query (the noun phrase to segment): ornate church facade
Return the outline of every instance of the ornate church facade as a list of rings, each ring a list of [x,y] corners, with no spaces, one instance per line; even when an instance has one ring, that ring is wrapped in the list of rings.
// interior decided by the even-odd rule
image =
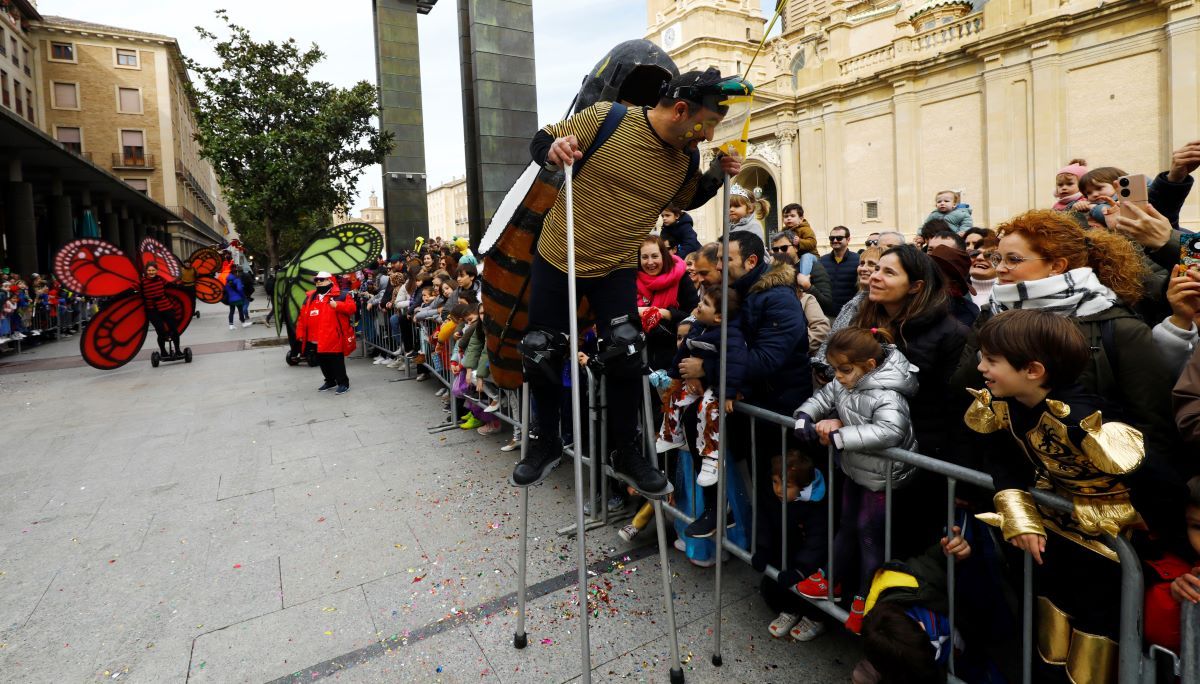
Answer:
[[[848,226],[857,244],[871,231],[896,230],[912,235],[932,209],[936,192],[955,189],[972,208],[976,225],[993,226],[1021,211],[1052,205],[1055,172],[1073,158],[1151,176],[1167,167],[1172,150],[1200,135],[1200,0],[791,0],[782,17],[782,32],[768,41],[747,76],[757,86],[746,167],[734,182],[771,202],[768,229],[777,226],[782,205],[799,201],[819,237],[836,224]],[[725,74],[744,73],[768,23],[757,0],[648,0],[647,38],[663,46],[683,71],[715,65]],[[714,238],[722,222],[718,201],[692,213],[702,237]],[[1181,218],[1185,226],[1200,230],[1200,204],[1194,192]]]

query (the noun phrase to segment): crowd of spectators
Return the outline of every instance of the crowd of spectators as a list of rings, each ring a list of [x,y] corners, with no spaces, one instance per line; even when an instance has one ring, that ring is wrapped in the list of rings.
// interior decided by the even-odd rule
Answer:
[[[64,288],[54,276],[31,273],[28,278],[19,273],[5,272],[0,274],[0,353],[15,351],[19,348],[61,338],[68,338],[79,332],[95,304]]]
[[[1200,356],[1196,346],[1200,304],[1200,248],[1178,219],[1200,162],[1200,141],[1175,150],[1167,170],[1148,178],[1147,202],[1121,201],[1124,170],[1072,160],[1056,176],[1055,207],[1020,213],[992,228],[980,226],[957,192],[941,191],[911,245],[901,231],[882,231],[857,238],[843,225],[823,231],[830,247],[823,255],[800,205],[786,204],[780,232],[763,235],[764,204],[743,196],[730,209],[729,292],[721,292],[721,243],[700,244],[687,212],[666,207],[661,228],[639,245],[637,310],[645,333],[652,382],[663,400],[654,406],[659,451],[685,449],[696,456],[694,476],[703,489],[704,510],[679,539],[707,539],[716,525],[717,439],[722,440],[734,463],[748,462],[751,431],[757,429],[759,492],[760,527],[754,565],[784,569],[778,581],[763,578],[763,599],[780,615],[768,626],[771,635],[809,642],[825,632],[829,619],[811,601],[839,600],[852,616],[845,626],[863,634],[867,657],[855,671],[856,681],[904,681],[896,673],[936,673],[953,649],[975,681],[1003,681],[1015,665],[1002,649],[1016,647],[1020,553],[1031,552],[1037,559],[1039,678],[1051,681],[1083,666],[1116,662],[1118,565],[1095,543],[1104,531],[1129,535],[1148,569],[1146,640],[1179,650],[1179,603],[1200,601]],[[479,265],[464,243],[433,242],[353,282],[365,300],[365,332],[380,365],[449,374],[451,387],[439,389],[446,411],[457,401],[464,428],[490,434],[505,431],[494,413],[503,406],[515,411],[517,397],[491,384],[482,324]],[[958,489],[958,524],[946,531],[941,480],[873,454],[886,447],[901,447],[990,474],[1001,493]],[[1035,486],[1076,494],[1077,521],[1056,520],[1029,503],[1025,528],[1017,522],[1011,493]],[[778,428],[754,423],[734,409],[724,434],[715,434],[715,405],[742,401],[798,420],[785,454],[778,451]],[[1083,519],[1101,480],[1132,497],[1127,517],[1110,523]],[[960,634],[945,634],[945,554],[960,562]],[[889,468],[894,491],[893,558],[884,558],[882,491]],[[1135,463],[1099,463],[1115,429],[1134,441]],[[717,395],[721,304],[728,306],[728,391]],[[828,530],[823,499],[829,478],[838,477],[837,526]],[[784,497],[791,503],[788,558],[781,557],[778,507]],[[1091,488],[1070,489],[1086,455],[1099,470]],[[588,329],[578,361],[589,364],[602,345]],[[836,587],[827,582],[826,541],[835,535]],[[840,473],[825,472],[824,448],[836,447]],[[635,494],[616,485],[610,509],[624,506]],[[1040,389],[1040,398],[1025,406],[1016,387]],[[1066,616],[1067,642],[1053,629],[1055,610]],[[676,490],[691,484],[667,466]],[[513,430],[502,451],[517,450],[519,434]],[[986,425],[1009,427],[998,442]],[[1059,434],[1038,415],[1066,425]]]

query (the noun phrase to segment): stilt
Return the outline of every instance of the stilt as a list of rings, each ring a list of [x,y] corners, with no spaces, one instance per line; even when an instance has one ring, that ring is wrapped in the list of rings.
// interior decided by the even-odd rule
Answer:
[[[651,500],[653,504],[660,559],[660,565],[663,588],[663,599],[667,617],[667,632],[671,646],[671,657],[670,680],[672,684],[682,684],[684,677],[680,655],[671,581],[671,573],[662,497]],[[643,413],[645,425],[644,430],[651,465],[657,469],[659,465],[651,407],[651,390],[648,376],[643,376]],[[647,354],[643,349],[643,360]]]
[[[529,487],[521,487],[518,583],[518,604],[517,623],[513,644],[516,649],[524,649],[527,645],[527,636],[525,628],[527,581],[527,544],[528,522],[528,501]],[[529,387],[527,382],[522,385],[521,396],[521,444],[520,453],[523,460],[528,448],[529,420],[530,410]]]
[[[713,647],[712,664],[718,667],[722,665],[721,644],[723,556],[727,517],[727,484],[725,474],[728,470],[725,400],[727,387],[728,302],[728,297],[722,297],[720,338],[718,392],[718,433],[720,441],[718,449],[718,462],[717,525],[714,536],[715,546],[715,592],[716,607],[713,631]],[[724,226],[722,236],[722,275],[721,284],[722,292],[729,292],[729,237],[730,229],[729,212],[731,180],[725,175],[723,188]]]

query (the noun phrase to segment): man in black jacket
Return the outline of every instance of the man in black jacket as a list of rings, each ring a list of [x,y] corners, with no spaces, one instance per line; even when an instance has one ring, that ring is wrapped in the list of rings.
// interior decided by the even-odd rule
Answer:
[[[830,231],[829,238],[831,252],[821,257],[819,261],[829,275],[832,285],[832,295],[834,315],[857,293],[857,271],[859,260],[858,254],[849,249],[850,231],[844,226],[836,226]]]

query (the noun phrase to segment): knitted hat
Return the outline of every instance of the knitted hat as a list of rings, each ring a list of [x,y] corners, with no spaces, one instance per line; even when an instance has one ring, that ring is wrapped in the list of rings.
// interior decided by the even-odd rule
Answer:
[[[961,288],[972,295],[976,294],[975,287],[970,283],[969,271],[971,263],[971,259],[965,251],[946,245],[939,245],[931,250],[929,254],[947,279],[958,283]]]
[[[1063,167],[1057,171],[1056,175],[1066,174],[1073,175],[1078,179],[1080,179],[1089,171],[1086,165],[1075,163]]]

